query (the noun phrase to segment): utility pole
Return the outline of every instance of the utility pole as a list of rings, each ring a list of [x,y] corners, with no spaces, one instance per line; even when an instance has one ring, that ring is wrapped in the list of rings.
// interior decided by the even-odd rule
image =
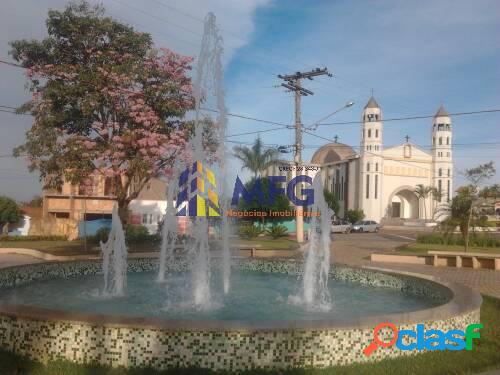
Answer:
[[[301,80],[305,78],[312,80],[316,76],[326,75],[332,77],[327,68],[319,68],[306,72],[298,72],[288,75],[278,75],[279,78],[286,82],[280,85],[295,93],[295,149],[294,160],[296,168],[295,171],[298,175],[298,168],[302,161],[302,134],[301,111],[301,96],[315,95],[312,91],[306,89],[301,86]],[[296,236],[297,242],[301,243],[304,241],[303,220],[303,206],[296,206]],[[298,196],[301,192],[301,186],[297,184],[296,193]]]

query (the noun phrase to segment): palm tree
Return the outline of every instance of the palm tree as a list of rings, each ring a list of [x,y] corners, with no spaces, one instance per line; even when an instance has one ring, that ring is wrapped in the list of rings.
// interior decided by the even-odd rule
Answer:
[[[417,196],[419,200],[423,198],[424,208],[424,218],[426,221],[426,199],[430,196],[428,195],[432,193],[433,189],[431,186],[424,186],[423,184],[420,184],[416,185],[415,191],[414,191]]]
[[[433,200],[437,202],[437,204],[433,212],[433,218],[435,218],[439,207],[441,202],[444,195],[443,192],[435,187],[432,187],[431,190],[431,194],[433,198]]]
[[[253,173],[255,178],[267,169],[271,165],[277,161],[277,150],[273,149],[265,149],[261,140],[260,137],[255,139],[254,143],[251,147],[241,146],[236,146],[233,148],[234,156],[240,160],[243,164],[243,169],[247,169]]]

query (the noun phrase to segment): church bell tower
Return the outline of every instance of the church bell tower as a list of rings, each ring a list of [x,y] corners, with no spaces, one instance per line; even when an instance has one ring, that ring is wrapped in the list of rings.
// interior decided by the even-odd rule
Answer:
[[[453,168],[452,155],[452,128],[451,119],[445,108],[441,105],[433,119],[432,132],[432,184],[441,194],[441,200],[435,203],[438,204],[451,201],[452,195]]]
[[[360,162],[361,180],[362,186],[360,190],[360,202],[366,219],[378,220],[381,216],[382,210],[382,181],[383,159],[382,155],[383,147],[383,133],[382,110],[373,96],[371,96],[363,111],[361,135],[360,156]]]

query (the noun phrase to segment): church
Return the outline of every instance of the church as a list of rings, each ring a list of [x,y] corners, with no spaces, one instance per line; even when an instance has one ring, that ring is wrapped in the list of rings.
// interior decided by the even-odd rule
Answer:
[[[384,133],[383,125],[384,121],[382,109],[373,96],[364,107],[360,132],[360,147],[358,152],[348,145],[340,143],[330,143],[322,146],[314,153],[310,162],[301,163],[307,172],[298,172],[312,177],[320,172],[324,187],[335,194],[339,202],[338,217],[343,217],[348,209],[362,209],[365,215],[365,219],[380,222],[388,222],[424,219],[432,219],[436,208],[439,204],[450,200],[453,192],[452,129],[451,118],[443,106],[439,108],[430,125],[430,152],[411,143],[408,136],[405,143],[384,149],[383,137]],[[418,197],[414,190],[418,184],[435,188],[441,193],[439,198],[430,194],[426,199]],[[293,171],[284,172],[279,164],[270,167],[266,174],[281,175],[286,173],[288,178],[292,178],[297,173]]]

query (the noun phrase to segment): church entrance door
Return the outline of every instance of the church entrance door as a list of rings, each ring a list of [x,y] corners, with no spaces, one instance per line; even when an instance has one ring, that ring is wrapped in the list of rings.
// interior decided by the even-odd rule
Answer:
[[[399,218],[401,213],[401,203],[399,202],[392,202],[392,217],[395,218]]]

